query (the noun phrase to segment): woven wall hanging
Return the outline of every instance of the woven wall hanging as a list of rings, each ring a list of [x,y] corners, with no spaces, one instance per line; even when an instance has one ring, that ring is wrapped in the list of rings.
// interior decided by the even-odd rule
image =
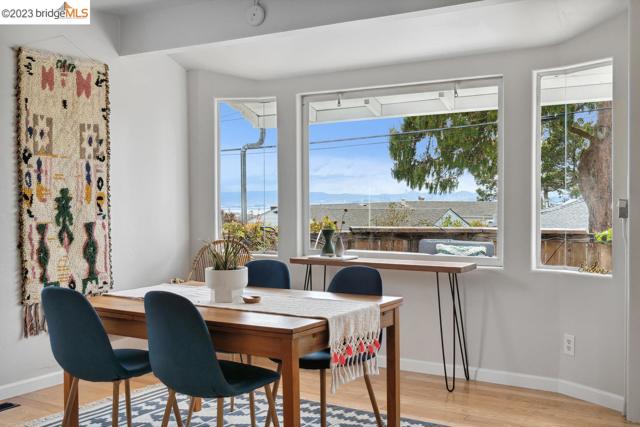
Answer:
[[[47,286],[59,286],[71,288],[86,294],[100,294],[112,288],[111,264],[109,181],[109,93],[108,66],[88,59],[79,59],[20,47],[17,51],[17,143],[19,202],[19,247],[22,263],[22,302],[24,306],[24,336],[36,335],[46,328],[40,305],[40,291]]]

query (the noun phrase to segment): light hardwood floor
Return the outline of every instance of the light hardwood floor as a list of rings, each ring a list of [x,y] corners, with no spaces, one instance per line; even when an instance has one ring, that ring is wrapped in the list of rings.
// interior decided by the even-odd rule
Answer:
[[[620,413],[558,394],[477,382],[457,382],[456,391],[450,395],[444,388],[442,377],[404,372],[401,376],[401,392],[402,416],[439,423],[449,426],[474,426],[481,427],[520,426],[543,427],[557,426],[568,427],[611,427],[637,425],[625,422]],[[21,426],[27,421],[62,411],[62,385],[23,395],[9,400],[22,406],[0,413],[0,427]],[[337,394],[328,396],[328,403],[371,411],[364,382],[360,380],[341,387]],[[81,405],[110,396],[112,385],[80,382]],[[301,371],[301,392],[304,399],[315,400],[319,399],[318,373],[314,371]],[[373,378],[373,383],[381,410],[386,411],[384,374]],[[151,374],[131,381],[133,390],[157,383]],[[270,362],[262,362],[261,365],[270,366]]]

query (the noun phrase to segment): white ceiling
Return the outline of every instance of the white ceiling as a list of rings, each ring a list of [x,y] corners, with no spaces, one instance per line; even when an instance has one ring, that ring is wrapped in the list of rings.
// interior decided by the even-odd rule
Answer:
[[[182,49],[170,55],[185,68],[207,70],[258,80],[279,78],[407,62],[553,44],[566,40],[609,18],[621,13],[626,7],[626,2],[618,0],[488,0],[438,11],[416,12],[318,27]],[[166,2],[177,2],[180,0],[162,0]],[[154,0],[136,0],[141,2]]]
[[[122,15],[138,13],[143,13],[152,9],[164,9],[202,2],[213,1],[211,0],[91,0],[91,7],[97,10],[114,14]]]

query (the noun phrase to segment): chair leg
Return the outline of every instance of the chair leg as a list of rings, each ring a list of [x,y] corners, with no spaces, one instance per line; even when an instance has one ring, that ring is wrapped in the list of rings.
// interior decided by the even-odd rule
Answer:
[[[132,427],[132,418],[131,405],[130,380],[126,378],[125,383],[125,399],[126,411],[127,423],[127,427]]]
[[[176,396],[174,395],[173,404],[173,408],[176,420],[177,426],[179,427],[183,427],[181,416]]]
[[[277,414],[275,399],[275,393],[270,389],[269,385],[265,385],[264,390],[265,388],[265,393],[267,398],[269,407],[267,420],[265,421],[265,425],[271,421],[272,418],[275,427],[279,427],[279,420]],[[275,382],[274,385],[275,388]]]
[[[113,382],[113,390],[112,413],[112,427],[118,427],[119,421],[119,392],[120,380]]]
[[[251,427],[256,427],[255,401],[255,392],[251,391],[249,394],[250,417],[251,423]],[[251,355],[247,355],[247,364],[250,365],[252,364],[252,359]]]
[[[279,386],[280,381],[280,377],[274,382],[272,394],[274,402],[277,402],[277,394]],[[270,427],[271,421],[271,413],[269,412],[268,411],[265,423],[265,427]],[[277,370],[278,374],[281,374],[282,368],[282,363],[278,363],[277,366]]]
[[[175,391],[169,388],[168,391],[168,396],[167,403],[163,417],[161,427],[167,427],[168,425],[172,407],[173,400],[175,399]]]
[[[217,401],[217,427],[224,427],[224,399],[222,398],[218,398]]]
[[[230,398],[230,412],[234,412],[235,408],[235,398],[236,397],[232,396]],[[231,356],[231,360],[235,362],[236,358],[236,357],[235,353],[232,353]]]
[[[68,398],[67,403],[65,407],[63,420],[62,423],[62,427],[68,427],[70,424],[71,408],[75,401],[77,397],[78,391],[78,378],[74,377],[72,380],[70,391]]]
[[[187,418],[185,425],[185,427],[190,427],[191,420],[195,407],[196,402],[196,398],[195,397],[191,397],[190,400],[189,410]]]
[[[371,382],[366,362],[365,361],[364,370],[364,377],[366,385],[371,402],[374,413],[378,427],[383,427],[381,416],[379,410],[373,388]]]
[[[321,368],[320,373],[320,413],[321,427],[327,427],[327,420],[326,411],[327,407],[326,384],[326,370]]]

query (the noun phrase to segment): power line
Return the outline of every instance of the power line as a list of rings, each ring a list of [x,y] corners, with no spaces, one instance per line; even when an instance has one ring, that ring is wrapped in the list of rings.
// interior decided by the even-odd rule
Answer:
[[[497,121],[492,122],[486,122],[474,124],[450,126],[448,127],[433,128],[402,132],[373,135],[334,139],[314,141],[309,143],[310,145],[315,144],[320,144],[340,142],[360,140],[377,138],[395,136],[400,136],[411,135],[429,132],[437,132],[458,129],[463,129],[475,127],[480,127],[490,125],[498,125]]]
[[[495,122],[488,122],[473,124],[444,127],[437,128],[423,129],[411,131],[372,135],[325,140],[311,141],[308,145],[324,144],[340,142],[356,141],[394,136],[408,136],[421,133],[432,132],[446,131],[448,130],[461,129],[491,125],[496,125],[499,123],[494,121]],[[231,148],[219,150],[223,152],[240,151],[240,148]],[[367,144],[352,145],[350,146],[373,145],[377,145],[385,143],[389,141],[379,142]],[[270,146],[262,146],[257,149],[276,148],[275,144]],[[348,146],[335,147],[338,148],[348,148]],[[312,151],[319,150],[320,149],[315,149]]]

